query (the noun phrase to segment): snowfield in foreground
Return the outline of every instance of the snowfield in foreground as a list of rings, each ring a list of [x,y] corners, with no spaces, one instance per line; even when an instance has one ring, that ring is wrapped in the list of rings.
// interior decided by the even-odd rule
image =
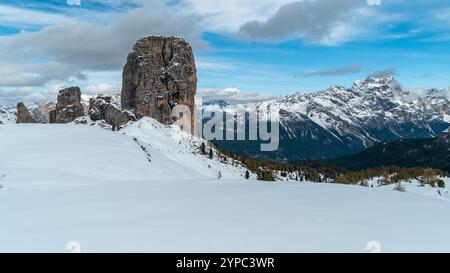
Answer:
[[[450,252],[450,201],[420,194],[396,192],[389,188],[368,188],[353,186],[305,183],[269,183],[245,180],[241,177],[245,169],[224,164],[195,153],[193,149],[201,141],[147,119],[129,126],[120,132],[110,132],[94,126],[70,125],[14,125],[0,126],[0,246],[0,252],[68,252],[67,245],[79,244],[82,252],[369,252],[367,245],[374,240],[378,242],[382,252]],[[222,180],[217,179],[218,170],[223,174]]]

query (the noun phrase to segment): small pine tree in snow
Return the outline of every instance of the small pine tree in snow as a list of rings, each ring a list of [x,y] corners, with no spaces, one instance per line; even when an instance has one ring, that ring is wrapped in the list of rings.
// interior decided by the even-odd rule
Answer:
[[[212,159],[214,158],[213,150],[212,147],[209,151],[209,158]]]
[[[419,181],[421,182],[422,186],[429,185],[433,187],[439,187],[437,186],[443,182],[440,182],[439,173],[435,170],[431,168],[427,168],[422,172],[424,173],[420,176]],[[444,181],[444,185],[445,187],[445,183]]]
[[[201,144],[201,153],[204,155],[206,155],[206,146],[204,142]]]
[[[245,174],[245,178],[248,179],[250,178],[250,174],[248,170],[247,170]]]
[[[405,192],[406,190],[405,191],[405,186],[402,185],[401,181],[399,181],[394,188],[395,191]]]
[[[386,185],[389,185],[391,182],[391,178],[389,173],[388,170],[384,169],[382,172],[381,178],[380,178],[378,183],[380,183],[378,184],[382,186]]]
[[[217,174],[218,179],[219,181],[222,177],[222,174],[220,170],[219,170]]]

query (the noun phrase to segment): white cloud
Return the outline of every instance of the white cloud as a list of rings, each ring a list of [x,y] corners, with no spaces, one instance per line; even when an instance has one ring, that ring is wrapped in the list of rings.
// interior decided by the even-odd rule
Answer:
[[[33,27],[40,30],[32,32],[23,32],[10,36],[0,36],[0,86],[9,90],[33,87],[36,93],[56,85],[79,85],[92,86],[92,92],[102,84],[120,86],[120,74],[113,75],[116,79],[98,79],[92,82],[91,77],[98,77],[99,72],[114,72],[121,71],[132,45],[138,38],[148,35],[175,35],[185,37],[193,46],[196,51],[207,48],[206,42],[202,40],[202,33],[206,31],[217,32],[234,37],[246,37],[252,40],[262,40],[277,41],[293,38],[301,38],[310,42],[333,45],[354,39],[363,35],[373,34],[371,25],[383,20],[390,21],[389,16],[383,16],[368,6],[355,8],[355,0],[345,0],[341,1],[321,0],[293,2],[292,0],[225,0],[221,1],[199,0],[180,0],[176,1],[156,0],[90,0],[117,6],[133,3],[139,6],[128,9],[114,9],[111,13],[67,7],[59,14],[9,6],[0,4],[0,25],[23,28]],[[197,59],[197,65],[199,70],[217,72],[237,69],[241,65],[210,59]],[[71,0],[71,4],[83,4],[83,1]],[[305,11],[302,7],[314,7]],[[43,97],[50,93],[46,92]]]
[[[10,36],[0,37],[0,58],[2,62],[0,69],[0,86],[42,86],[54,79],[62,81],[80,77],[80,72],[101,71],[119,71],[125,63],[127,54],[131,51],[132,46],[138,38],[148,35],[178,35],[186,38],[192,43],[194,47],[199,48],[206,44],[199,38],[201,32],[199,26],[200,18],[196,15],[180,13],[167,9],[162,1],[153,1],[130,11],[106,25],[83,21],[63,20],[48,20],[53,23],[35,32],[25,32]],[[28,11],[22,9],[25,15]],[[46,17],[40,13],[39,17]]]
[[[393,76],[397,75],[397,69],[395,68],[387,68],[382,70],[376,71],[372,73],[367,76],[369,78],[381,78],[386,77]]]
[[[101,94],[105,94],[114,95],[120,93],[122,87],[114,84],[106,83],[97,83],[99,84],[94,84],[86,86],[83,90],[83,94],[96,95]]]
[[[220,1],[202,0],[181,0],[178,7],[186,12],[198,14],[203,17],[204,25],[209,31],[232,32],[237,32],[242,25],[251,20],[265,20],[277,11],[281,6],[293,1],[291,0],[248,0],[244,1],[240,0],[224,0]]]
[[[297,76],[305,78],[310,77],[321,77],[334,76],[338,76],[349,75],[361,72],[362,70],[362,65],[358,64],[352,64],[347,66],[339,67],[329,68],[303,73],[299,73]]]
[[[372,6],[377,5],[377,6],[381,5],[382,1],[380,0],[366,0],[368,5]]]
[[[346,42],[368,34],[374,26],[386,20],[388,18],[379,14],[364,1],[358,0],[343,0],[339,1],[331,0],[317,0],[313,1],[305,0],[288,3],[282,6],[271,16],[264,20],[249,20],[239,28],[239,33],[241,37],[252,40],[271,41],[280,41],[299,38],[311,43],[317,43],[327,45],[334,45]]]
[[[434,17],[439,20],[443,21],[450,24],[450,8],[446,8],[448,9],[441,9],[437,11],[433,12]]]
[[[67,0],[67,4],[71,6],[80,6],[81,4],[81,0]]]
[[[241,92],[238,88],[232,87],[221,89],[202,89],[198,90],[197,95],[198,98],[202,98],[203,102],[214,101],[221,101],[221,100],[225,101],[229,104],[238,104],[255,103],[263,101],[272,100],[280,98],[280,96],[272,94],[264,93],[253,93]]]
[[[0,4],[0,25],[5,26],[20,28],[24,28],[32,26],[43,26],[55,24],[60,24],[68,22],[72,20],[68,17],[63,15],[44,12],[29,9],[19,8],[13,7],[8,5]]]
[[[216,60],[208,59],[197,59],[196,61],[196,65],[197,69],[207,71],[223,71],[230,70],[236,68],[236,65],[227,61]]]

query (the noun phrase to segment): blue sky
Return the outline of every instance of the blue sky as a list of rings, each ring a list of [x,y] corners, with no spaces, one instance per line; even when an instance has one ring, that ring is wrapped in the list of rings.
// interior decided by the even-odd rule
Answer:
[[[199,89],[217,93],[237,89],[244,93],[257,93],[269,96],[287,94],[299,91],[311,92],[324,89],[335,84],[349,86],[356,80],[372,75],[394,74],[404,86],[418,88],[438,87],[443,88],[450,86],[450,5],[449,1],[421,0],[414,1],[398,0],[382,0],[376,5],[377,0],[246,0],[225,0],[221,1],[201,0],[52,0],[48,1],[28,0],[4,0],[0,5],[0,70],[0,104],[22,100],[44,100],[54,96],[60,88],[71,85],[81,86],[85,93],[119,92],[121,85],[121,69],[134,42],[140,37],[148,35],[173,35],[185,37],[194,47],[198,67]]]

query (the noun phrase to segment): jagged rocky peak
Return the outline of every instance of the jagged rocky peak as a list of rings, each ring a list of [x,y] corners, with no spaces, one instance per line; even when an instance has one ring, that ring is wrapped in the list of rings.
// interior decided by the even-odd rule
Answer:
[[[60,91],[57,100],[56,109],[50,111],[50,123],[69,123],[82,116],[84,116],[84,108],[81,102],[81,92],[79,87],[70,87]]]
[[[354,90],[346,88],[347,87],[336,85],[332,85],[334,86],[331,86],[327,89],[323,91],[318,93],[319,98],[322,95],[334,97],[338,96],[342,96],[346,97],[348,96],[352,96],[354,92]]]
[[[446,89],[441,89],[433,88],[425,91],[425,96],[428,97],[444,99],[450,99],[450,88]]]
[[[308,94],[302,91],[301,91],[296,92],[296,93],[282,97],[279,103],[284,104],[294,104],[303,101],[305,101],[308,95]]]
[[[145,116],[151,117],[165,124],[170,124],[174,122],[171,113],[174,106],[182,104],[190,108],[192,114],[191,119],[192,128],[194,131],[195,123],[195,114],[194,99],[197,88],[197,79],[195,62],[193,52],[191,47],[184,39],[175,37],[162,37],[150,36],[138,40],[134,46],[132,52],[128,55],[127,62],[123,71],[123,83],[121,96],[122,108],[126,110],[130,110],[134,112],[138,118]]]
[[[123,111],[119,110],[112,102],[112,97],[108,96],[100,95],[96,98],[91,98],[89,104],[89,109],[88,113],[91,120],[96,121],[104,120],[105,121],[112,126],[113,131],[120,129],[120,126],[124,125],[130,121],[135,121],[136,119],[133,113],[127,110]]]
[[[220,99],[218,100],[213,100],[207,101],[202,103],[204,107],[205,106],[216,105],[222,108],[222,107],[226,107],[230,105],[227,101]]]
[[[23,123],[34,123],[36,122],[32,117],[28,109],[23,102],[19,102],[17,105],[17,119],[16,123],[18,124]]]
[[[357,97],[366,97],[366,99],[373,100],[377,98],[393,97],[398,95],[402,96],[408,94],[408,91],[403,91],[399,82],[393,76],[388,76],[379,78],[371,77],[362,80],[356,80],[350,89],[344,86],[336,85],[331,86],[325,90],[312,93],[299,92],[293,95],[286,96],[283,100],[285,102],[295,102],[319,100],[323,102],[324,98],[334,101],[341,99],[348,100]]]
[[[392,76],[387,76],[383,77],[369,77],[363,80],[356,80],[352,87],[353,90],[368,91],[368,92],[373,91],[402,91],[402,89],[400,83]]]

